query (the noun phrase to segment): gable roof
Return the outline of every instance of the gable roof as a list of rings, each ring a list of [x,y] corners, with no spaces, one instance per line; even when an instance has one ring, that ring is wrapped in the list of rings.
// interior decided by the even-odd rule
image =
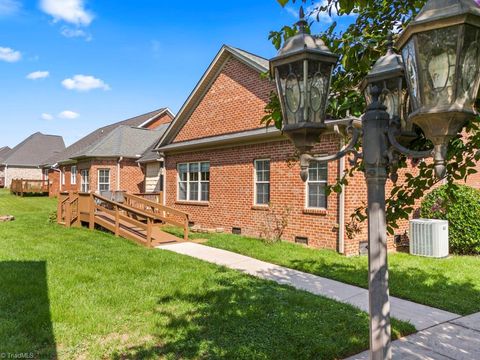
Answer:
[[[154,130],[158,133],[158,136],[157,141],[153,142],[153,144],[146,149],[141,158],[136,161],[140,163],[156,162],[159,158],[158,152],[154,150],[156,146],[160,137],[162,137],[165,132],[170,124],[168,123],[169,124],[164,124],[159,127],[159,128]]]
[[[11,148],[7,146],[5,146],[0,148],[0,163],[2,162],[5,157],[6,157],[9,152],[10,152]]]
[[[73,155],[77,154],[83,150],[94,144],[109,134],[114,130],[120,126],[125,126],[144,127],[148,125],[160,116],[167,112],[173,115],[168,108],[161,108],[151,112],[108,125],[95,130],[68,147],[64,151],[49,158],[44,165],[48,165],[52,166],[58,163],[66,163],[70,161]]]
[[[3,159],[2,164],[10,166],[40,167],[48,158],[57,154],[65,149],[65,145],[62,137],[54,135],[46,135],[39,132],[33,134],[20,143],[7,153]]]
[[[116,128],[97,142],[83,149],[70,157],[73,159],[105,157],[115,157],[140,158],[145,151],[149,147],[159,139],[160,135],[158,131],[122,125]]]
[[[269,64],[268,60],[243,50],[226,45],[223,45],[187,99],[163,136],[155,147],[156,149],[173,141],[188,119],[190,115],[218,75],[229,58],[233,57],[260,73],[268,72]]]

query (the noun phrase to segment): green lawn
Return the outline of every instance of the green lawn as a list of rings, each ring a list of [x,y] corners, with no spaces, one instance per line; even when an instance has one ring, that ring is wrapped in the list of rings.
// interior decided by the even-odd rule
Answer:
[[[460,314],[465,315],[480,311],[480,257],[466,256],[455,256],[445,259],[435,259],[419,257],[401,253],[391,253],[389,257],[390,281],[390,294],[395,296]],[[346,257],[329,250],[317,250],[286,242],[267,244],[257,239],[229,234],[192,234],[192,238],[201,238],[208,239],[206,245],[232,251],[265,261],[362,287],[368,288],[367,256]],[[176,228],[169,231],[177,232]]]
[[[359,352],[368,348],[368,315],[357,309],[334,301],[258,279],[220,267],[166,251],[146,249],[108,234],[81,229],[67,229],[47,222],[48,215],[55,207],[55,201],[44,198],[15,198],[0,190],[0,214],[16,215],[16,221],[9,223],[0,223],[0,353],[32,353],[35,358],[84,359],[150,359],[212,359],[216,358],[259,359],[336,359]],[[394,336],[414,331],[411,325],[394,321]]]

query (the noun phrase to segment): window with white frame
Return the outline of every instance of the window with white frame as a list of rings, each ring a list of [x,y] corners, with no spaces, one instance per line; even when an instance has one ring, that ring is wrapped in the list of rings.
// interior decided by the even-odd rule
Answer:
[[[270,160],[266,159],[263,159],[254,161],[255,171],[255,205],[268,205],[270,201]]]
[[[77,166],[72,166],[71,169],[71,182],[69,182],[73,185],[76,185],[77,181]]]
[[[90,182],[89,171],[88,169],[84,169],[82,170],[81,171],[81,192],[82,192],[86,193],[90,191]]]
[[[191,163],[182,163],[177,165],[178,179],[178,200],[183,201],[192,201],[203,202],[209,201],[210,164],[209,162],[193,162]]]
[[[61,180],[61,185],[65,185],[66,181],[65,176],[65,169],[64,166],[61,170],[60,174]]]
[[[309,174],[306,186],[307,188],[307,197],[306,202],[307,208],[318,208],[327,209],[327,204],[326,187],[328,180],[328,166],[326,162],[311,161],[309,167]]]
[[[98,172],[98,190],[101,192],[106,191],[110,191],[110,170],[108,169],[99,169]]]

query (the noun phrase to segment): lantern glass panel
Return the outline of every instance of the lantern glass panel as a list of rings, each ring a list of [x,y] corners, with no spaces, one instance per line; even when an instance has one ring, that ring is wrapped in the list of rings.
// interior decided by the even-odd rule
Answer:
[[[420,106],[419,88],[418,75],[418,66],[416,57],[415,52],[415,36],[405,46],[402,51],[402,56],[405,68],[405,74],[407,79],[407,83],[409,87],[410,101],[412,106],[412,110],[417,110]]]
[[[465,28],[465,38],[463,47],[460,55],[461,67],[460,73],[461,77],[458,89],[458,97],[457,101],[464,107],[473,108],[478,90],[479,84],[480,56],[480,29],[473,26],[467,25]]]
[[[446,106],[450,105],[455,102],[455,96],[457,53],[458,44],[460,39],[460,35],[461,26],[454,26],[450,27],[437,29],[418,34],[417,44],[418,48],[418,56],[421,67],[421,74],[423,78],[421,89],[422,95],[423,105],[427,107]]]
[[[310,60],[308,63],[308,78],[307,82],[309,87],[308,103],[308,107],[307,111],[308,121],[319,123],[323,123],[325,119],[326,108],[329,91],[332,69],[332,65]]]
[[[301,122],[303,121],[303,114],[302,110],[303,104],[303,90],[301,84],[303,77],[303,61],[297,61],[290,64],[283,65],[276,67],[276,78],[278,91],[282,105],[283,115],[285,124],[289,125]]]

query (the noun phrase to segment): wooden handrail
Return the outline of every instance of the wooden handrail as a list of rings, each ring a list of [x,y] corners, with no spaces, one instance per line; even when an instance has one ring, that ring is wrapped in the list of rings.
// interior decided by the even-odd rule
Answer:
[[[139,203],[145,207],[143,208],[151,208],[157,219],[166,223],[181,227],[183,227],[184,231],[184,240],[188,241],[189,223],[189,214],[176,209],[170,208],[155,202],[130,194],[126,193],[124,196],[126,202],[129,206],[134,207],[133,202]],[[168,217],[169,214],[179,216],[181,219],[181,221],[176,221]]]

